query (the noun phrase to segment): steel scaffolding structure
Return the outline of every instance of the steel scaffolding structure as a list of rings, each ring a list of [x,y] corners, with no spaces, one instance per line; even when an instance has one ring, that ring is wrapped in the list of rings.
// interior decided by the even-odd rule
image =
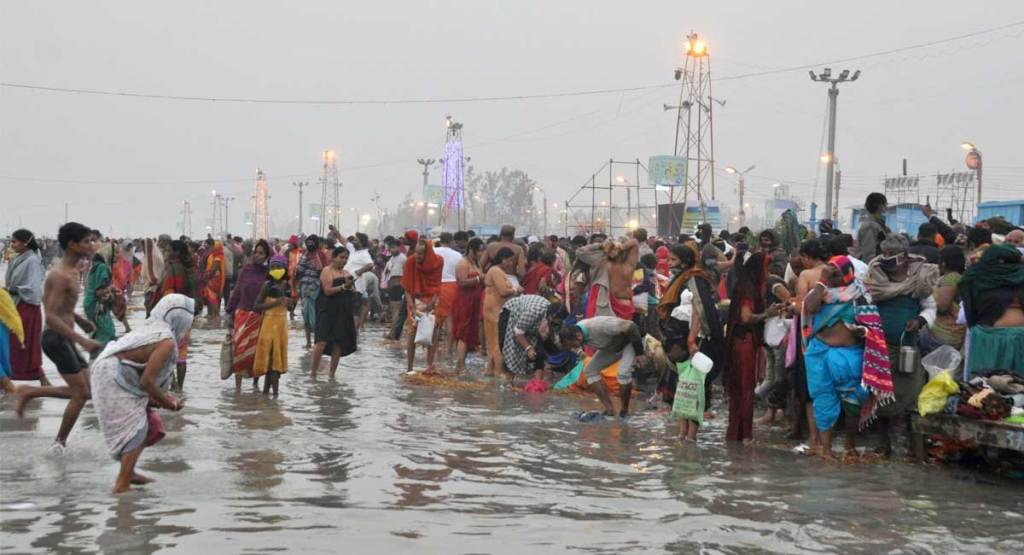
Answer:
[[[614,236],[617,231],[630,231],[639,227],[657,229],[658,190],[648,184],[641,185],[642,176],[647,176],[647,167],[637,159],[633,161],[620,161],[609,159],[567,200],[561,213],[564,233],[569,235],[571,226],[575,226],[575,233],[603,232]],[[607,185],[603,184],[604,171],[607,170]],[[626,170],[629,174],[617,172],[617,167]],[[602,183],[597,182],[600,175]]]

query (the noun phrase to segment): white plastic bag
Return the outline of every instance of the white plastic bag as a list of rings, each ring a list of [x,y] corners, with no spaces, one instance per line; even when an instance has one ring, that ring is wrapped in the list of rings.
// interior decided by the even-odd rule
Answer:
[[[771,347],[779,347],[788,334],[791,324],[791,320],[776,316],[766,319],[764,326],[764,339],[766,344]]]
[[[942,345],[921,359],[921,364],[926,370],[930,380],[934,379],[937,375],[943,371],[948,371],[953,375],[961,364],[962,358],[961,354],[954,348],[948,345]]]
[[[426,346],[431,346],[435,325],[435,319],[433,313],[427,313],[420,317],[417,323],[414,343]]]

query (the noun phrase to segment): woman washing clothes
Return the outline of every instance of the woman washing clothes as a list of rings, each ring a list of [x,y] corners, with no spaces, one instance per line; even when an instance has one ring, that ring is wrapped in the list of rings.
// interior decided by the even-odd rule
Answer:
[[[132,485],[146,484],[152,480],[135,472],[135,467],[144,448],[150,446],[163,437],[163,426],[154,408],[180,411],[185,403],[167,393],[173,383],[178,345],[188,332],[193,322],[195,305],[192,299],[179,294],[172,294],[162,298],[153,309],[144,325],[107,346],[91,366],[91,382],[92,400],[107,447],[112,455],[121,465],[113,490],[114,494],[128,491]]]

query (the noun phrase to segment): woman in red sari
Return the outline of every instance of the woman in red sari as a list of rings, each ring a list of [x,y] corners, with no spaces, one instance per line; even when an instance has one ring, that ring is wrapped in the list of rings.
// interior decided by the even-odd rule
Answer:
[[[18,229],[11,236],[11,246],[16,255],[10,262],[6,271],[6,286],[15,304],[24,332],[24,337],[18,337],[12,332],[9,338],[12,380],[39,380],[41,386],[51,385],[43,372],[41,347],[42,327],[44,318],[42,312],[43,285],[45,278],[45,272],[41,261],[40,248],[32,232],[26,229]]]
[[[219,316],[219,312],[227,270],[223,244],[219,241],[215,241],[207,257],[205,272],[206,282],[202,291],[202,295],[207,307],[209,316]]]
[[[726,440],[748,443],[753,440],[754,393],[757,382],[758,369],[763,361],[762,349],[763,343],[763,323],[767,318],[779,315],[782,305],[774,305],[765,309],[765,284],[769,259],[762,253],[755,253],[741,266],[736,267],[737,279],[731,300],[727,324],[726,388],[729,396],[729,413]]]
[[[195,298],[197,291],[195,280],[194,258],[188,245],[184,241],[176,240],[170,242],[170,250],[164,262],[164,272],[158,289],[153,299],[154,306],[163,297],[173,294],[181,294],[191,298]],[[183,384],[187,371],[187,361],[188,347],[190,343],[190,332],[186,332],[178,346],[177,371],[177,377],[173,388],[178,391],[183,391]]]
[[[233,343],[232,356],[232,371],[236,379],[236,389],[240,389],[243,378],[247,376],[253,377],[253,369],[257,344],[262,323],[262,314],[254,310],[255,304],[263,285],[267,278],[267,262],[269,258],[270,247],[266,240],[259,239],[253,248],[251,256],[241,268],[225,310],[229,315],[231,324],[228,339]],[[253,387],[258,389],[258,378],[254,377]]]
[[[480,254],[484,246],[483,240],[475,237],[468,242],[466,254],[456,267],[456,280],[459,288],[452,309],[453,333],[452,339],[457,342],[457,350],[458,354],[456,371],[460,373],[465,370],[465,361],[468,352],[478,349],[483,297],[483,273],[478,264]]]

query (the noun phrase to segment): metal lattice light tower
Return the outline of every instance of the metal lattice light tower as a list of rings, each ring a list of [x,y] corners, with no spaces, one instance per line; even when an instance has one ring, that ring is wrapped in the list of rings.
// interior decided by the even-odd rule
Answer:
[[[465,202],[464,193],[464,165],[468,158],[464,157],[462,132],[463,124],[455,121],[450,114],[445,118],[446,135],[442,165],[442,182],[444,189],[444,194],[442,210],[443,219],[447,220],[453,211],[456,219],[456,229],[461,229],[465,226],[464,215]]]
[[[708,188],[711,200],[715,198],[715,183],[713,137],[713,105],[716,101],[712,98],[711,83],[711,65],[708,47],[695,32],[690,32],[684,45],[685,58],[683,67],[675,69],[675,78],[681,82],[679,104],[674,107],[677,111],[676,135],[673,154],[687,158],[687,172],[683,195],[683,215],[692,195],[700,203],[702,220],[706,220],[705,207],[706,193]],[[670,194],[670,202],[675,203],[674,190]]]
[[[212,191],[212,215],[210,220],[209,233],[213,235],[218,234],[218,225],[223,226],[220,217],[221,216],[220,209],[220,196],[215,189]]]
[[[338,179],[335,152],[331,150],[322,151],[323,171],[320,179],[322,188],[320,205],[321,211],[319,222],[319,234],[322,238],[326,234],[328,223],[332,224],[337,229],[339,225],[340,209],[340,191],[341,185]]]
[[[268,203],[268,185],[262,170],[258,170],[256,180],[254,206],[255,205],[254,235],[258,239],[270,239]]]

